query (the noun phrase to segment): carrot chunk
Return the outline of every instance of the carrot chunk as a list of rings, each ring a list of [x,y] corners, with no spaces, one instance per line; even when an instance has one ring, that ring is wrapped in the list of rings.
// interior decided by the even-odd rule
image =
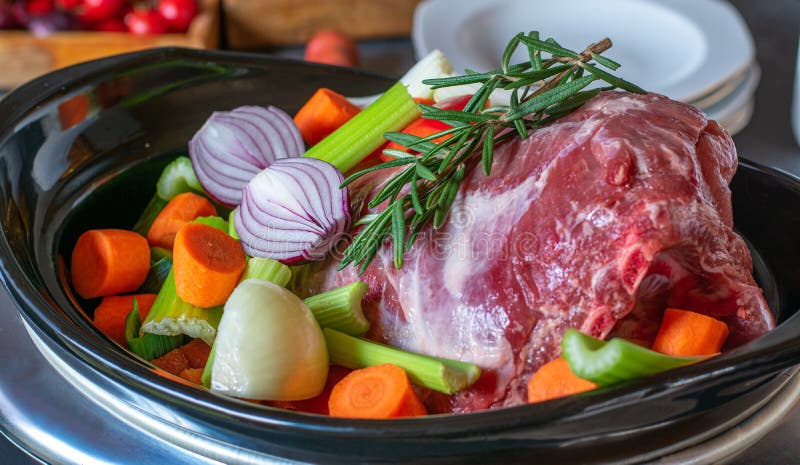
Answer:
[[[543,365],[530,379],[528,383],[528,403],[534,403],[559,398],[591,390],[597,388],[596,384],[578,377],[572,373],[568,363],[564,358],[559,357]]]
[[[190,368],[186,355],[179,347],[158,358],[152,360],[151,363],[160,368],[168,372],[179,376],[184,371]]]
[[[203,369],[199,368],[189,368],[180,372],[179,375],[182,378],[199,385],[203,385],[201,380]]]
[[[329,411],[331,416],[353,418],[364,418],[381,419],[425,415],[427,412],[410,383],[406,372],[401,368],[392,364],[382,364],[352,371],[333,387],[329,400]]]
[[[309,145],[314,145],[348,121],[359,112],[360,108],[351,103],[347,98],[327,88],[319,88],[295,115],[294,120],[305,142]]]
[[[147,234],[147,240],[151,246],[172,249],[176,233],[182,226],[199,217],[217,215],[217,211],[211,202],[198,194],[187,192],[178,195],[168,202],[153,222]]]
[[[664,313],[659,331],[652,346],[653,350],[671,356],[701,356],[719,353],[729,334],[729,327],[723,322],[708,316],[694,312],[672,308],[668,308]]]
[[[131,231],[115,229],[86,230],[78,239],[72,253],[70,273],[75,291],[85,299],[134,291],[144,282],[150,267],[150,254],[147,242],[143,237]]]
[[[184,353],[188,361],[188,363],[191,369],[203,369],[207,362],[211,349],[211,347],[201,339],[195,339],[190,342],[182,346],[181,349]]]
[[[127,349],[127,344],[124,334],[126,319],[133,307],[133,300],[136,299],[141,319],[145,319],[157,294],[137,294],[135,295],[113,296],[106,296],[94,311],[93,322],[98,329],[104,334]]]
[[[201,223],[189,223],[182,227],[175,236],[173,255],[173,266],[176,289],[178,296],[185,301],[196,306],[206,308],[224,304],[237,284],[246,264],[246,256],[239,242],[219,229]]]

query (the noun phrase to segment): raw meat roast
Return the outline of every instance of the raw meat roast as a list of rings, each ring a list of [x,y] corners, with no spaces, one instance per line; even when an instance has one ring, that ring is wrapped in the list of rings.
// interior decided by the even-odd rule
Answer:
[[[562,333],[570,326],[597,337],[616,335],[647,341],[654,338],[664,307],[671,306],[709,314],[726,322],[732,331],[727,346],[738,346],[770,330],[775,325],[762,293],[752,277],[752,260],[744,241],[733,231],[729,184],[738,163],[731,136],[695,108],[656,94],[638,95],[621,92],[603,92],[578,110],[522,140],[517,138],[496,147],[492,172],[487,178],[479,168],[471,171],[462,186],[446,227],[421,234],[399,270],[394,268],[390,243],[385,244],[362,278],[371,286],[365,301],[365,313],[373,325],[368,336],[408,350],[476,363],[485,371],[473,387],[449,398],[430,397],[428,405],[437,412],[468,412],[492,407],[513,406],[525,402],[527,380],[541,365],[558,356]],[[335,260],[312,280],[303,284],[308,294],[358,279],[353,267],[337,273]],[[383,169],[350,189],[354,202],[364,202],[391,173]]]

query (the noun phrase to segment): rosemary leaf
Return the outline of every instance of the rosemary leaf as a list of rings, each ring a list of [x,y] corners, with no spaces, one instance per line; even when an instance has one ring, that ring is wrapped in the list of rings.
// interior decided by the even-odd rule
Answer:
[[[393,202],[392,229],[393,255],[395,267],[399,269],[402,265],[404,252],[405,252],[405,218],[404,205],[406,197],[403,197]]]
[[[523,37],[524,33],[520,32],[513,37],[506,47],[501,58],[501,66],[503,73],[508,73],[508,69],[510,60],[512,56],[520,42],[521,37]]]
[[[422,163],[418,161],[415,165],[416,173],[420,178],[426,179],[430,181],[436,181],[437,179],[435,173]]]
[[[647,93],[643,89],[637,86],[598,68],[590,64],[582,63],[579,65],[593,75],[612,85],[633,93],[642,94]]]
[[[536,38],[528,36],[520,37],[521,42],[534,46],[538,50],[547,52],[553,55],[558,56],[574,58],[578,58],[578,54],[575,52],[562,47],[553,39],[549,39],[545,41],[542,41]]]
[[[482,165],[483,171],[486,176],[490,175],[493,162],[494,125],[488,125],[486,133],[484,140],[482,152]]]
[[[542,69],[542,64],[540,50],[530,43],[525,43],[528,49],[531,67],[534,71],[538,71]],[[539,40],[539,31],[531,31],[528,33],[528,37],[535,40]]]
[[[478,74],[469,74],[461,76],[457,76],[431,79],[425,79],[421,82],[427,85],[434,89],[453,86],[472,84],[482,82],[491,77],[490,73],[482,73]]]
[[[390,168],[409,164],[414,162],[415,157],[403,157],[368,168],[364,169],[353,174],[347,178],[340,184],[340,189],[348,185],[357,179],[371,172],[387,168]]]
[[[419,193],[419,185],[418,187],[419,176],[415,171],[410,184],[410,189],[412,204],[416,213],[419,214],[423,214],[425,210],[422,205],[420,200]]]
[[[622,65],[615,61],[601,55],[595,53],[591,53],[592,58],[598,63],[612,70],[616,70]]]
[[[581,90],[595,80],[595,76],[585,76],[542,93],[519,105],[515,112],[510,113],[506,117],[507,120],[511,120],[521,118],[528,114],[541,110]]]

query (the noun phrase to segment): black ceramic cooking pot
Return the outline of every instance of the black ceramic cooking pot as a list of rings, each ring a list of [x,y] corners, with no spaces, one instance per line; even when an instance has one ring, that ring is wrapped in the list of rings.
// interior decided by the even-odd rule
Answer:
[[[275,409],[222,397],[155,373],[151,366],[114,345],[91,325],[80,305],[65,292],[60,257],[67,253],[79,233],[89,228],[131,225],[149,198],[161,167],[174,155],[186,150],[187,141],[213,111],[249,104],[273,104],[292,113],[321,85],[353,97],[375,94],[393,84],[390,79],[350,70],[240,54],[162,49],[109,58],[61,70],[20,87],[0,101],[0,180],[2,215],[0,250],[3,279],[25,320],[49,352],[82,381],[83,388],[110,399],[109,408],[137,412],[162,432],[179,431],[194,438],[186,448],[227,463],[269,461],[277,457],[293,460],[332,463],[377,462],[440,463],[449,462],[582,462],[647,460],[700,442],[740,421],[781,388],[787,377],[778,373],[800,363],[800,315],[795,315],[800,302],[800,247],[800,182],[794,178],[743,160],[732,186],[736,228],[746,237],[753,251],[758,279],[779,322],[777,329],[751,344],[703,363],[587,394],[541,404],[463,415],[388,421],[344,420]]]

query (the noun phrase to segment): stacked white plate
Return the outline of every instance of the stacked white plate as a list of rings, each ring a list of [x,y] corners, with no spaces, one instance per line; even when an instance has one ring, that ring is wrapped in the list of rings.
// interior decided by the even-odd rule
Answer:
[[[760,79],[760,69],[756,61],[752,36],[737,10],[724,0],[562,0],[555,2],[547,0],[426,0],[419,4],[415,13],[412,38],[417,56],[421,57],[436,49],[442,50],[458,71],[465,69],[486,70],[498,67],[503,49],[514,34],[521,31],[538,30],[543,38],[553,37],[566,47],[580,51],[587,45],[606,37],[611,38],[614,45],[605,55],[623,64],[616,73],[644,88],[696,106],[718,121],[733,134],[745,127],[751,118],[754,92]],[[526,56],[521,47],[513,61],[524,61]]]

